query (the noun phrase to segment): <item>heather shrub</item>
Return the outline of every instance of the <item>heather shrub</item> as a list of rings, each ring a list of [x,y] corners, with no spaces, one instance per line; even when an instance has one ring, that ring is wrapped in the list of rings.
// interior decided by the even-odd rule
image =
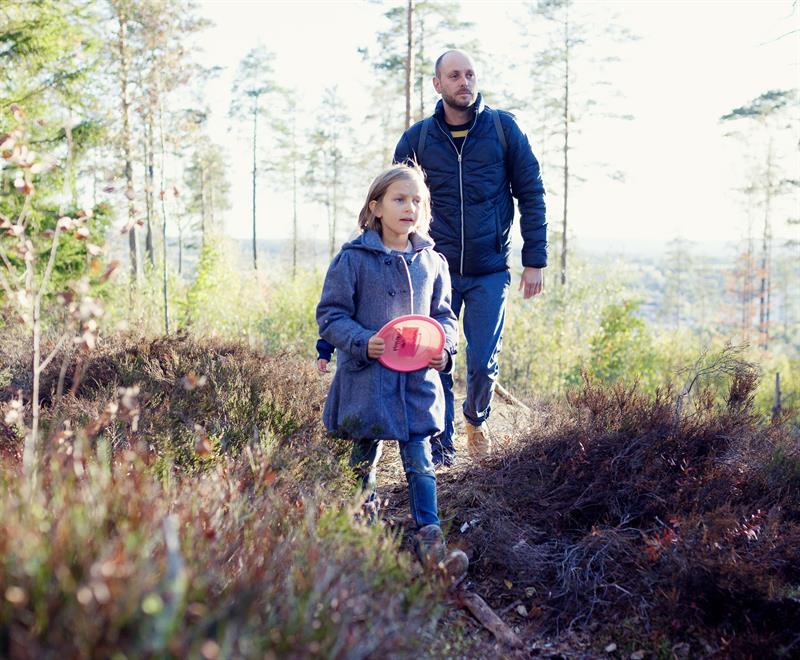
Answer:
[[[241,460],[226,459],[196,478],[171,481],[166,491],[136,450],[112,453],[108,443],[101,440],[94,451],[81,435],[62,437],[48,464],[44,489],[27,492],[11,472],[1,472],[0,523],[0,655],[14,657],[65,655],[71,657],[149,656],[262,657],[373,657],[378,654],[414,655],[425,636],[431,634],[438,617],[436,585],[414,577],[409,556],[398,552],[397,542],[379,530],[355,521],[351,505],[325,490],[299,494],[290,475],[261,450],[248,450]]]
[[[634,382],[606,385],[590,379],[568,393],[568,405],[538,407],[530,430],[492,459],[441,485],[440,497],[455,514],[452,527],[463,532],[460,542],[472,550],[474,575],[489,582],[499,574],[509,583],[501,590],[506,599],[517,599],[538,616],[538,627],[553,630],[591,625],[598,649],[610,640],[631,649],[685,648],[689,654],[717,652],[745,657],[766,648],[787,654],[797,640],[793,624],[800,612],[795,588],[800,580],[800,481],[797,431],[789,423],[767,421],[753,407],[759,371],[729,353],[707,359],[700,367],[717,366],[687,401],[668,387],[649,394]]]
[[[236,456],[247,446],[307,453],[321,460],[312,462],[324,471],[328,455],[338,461],[339,447],[325,438],[320,422],[325,386],[313,370],[311,364],[289,356],[269,356],[237,343],[208,339],[193,340],[184,334],[148,340],[117,336],[100,341],[96,354],[66,374],[65,388],[73,393],[59,402],[45,418],[52,426],[70,418],[74,428],[94,423],[93,436],[108,439],[115,451],[144,442],[163,467],[173,466],[184,474],[204,469],[222,456]],[[109,405],[117,399],[119,389],[137,388],[135,416],[103,415]],[[54,366],[42,376],[46,403],[57,384],[58,371]]]

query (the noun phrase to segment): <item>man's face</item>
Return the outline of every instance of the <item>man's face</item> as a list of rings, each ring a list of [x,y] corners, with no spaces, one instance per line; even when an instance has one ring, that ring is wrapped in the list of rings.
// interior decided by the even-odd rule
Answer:
[[[441,95],[444,102],[451,107],[458,110],[466,110],[475,104],[477,92],[477,79],[474,65],[469,57],[459,52],[451,52],[444,57],[440,65],[439,77],[433,77],[433,84],[436,91]]]

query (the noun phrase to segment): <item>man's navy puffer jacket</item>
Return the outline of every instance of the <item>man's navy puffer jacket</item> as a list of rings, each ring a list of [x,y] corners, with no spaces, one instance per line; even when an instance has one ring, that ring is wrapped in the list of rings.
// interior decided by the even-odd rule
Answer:
[[[512,114],[498,110],[507,143],[505,156],[491,113],[479,94],[475,103],[476,110],[474,122],[463,142],[461,159],[451,138],[445,122],[442,100],[438,102],[433,116],[434,120],[427,132],[420,164],[425,172],[432,199],[432,219],[430,233],[436,244],[435,249],[446,257],[451,272],[464,275],[481,275],[509,269],[511,236],[510,231],[514,216],[513,197],[518,199],[523,240],[522,266],[546,267],[547,253],[544,190],[539,166],[528,141]],[[394,161],[418,160],[416,154],[423,122],[417,122],[403,134],[395,150]]]

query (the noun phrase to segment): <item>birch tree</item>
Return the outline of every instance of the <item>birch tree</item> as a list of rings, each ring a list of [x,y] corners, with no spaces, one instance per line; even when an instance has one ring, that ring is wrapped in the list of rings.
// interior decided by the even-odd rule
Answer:
[[[131,288],[138,286],[141,276],[138,249],[134,178],[133,131],[131,120],[131,58],[130,31],[134,6],[130,0],[110,0],[110,6],[116,26],[114,41],[116,47],[117,65],[116,75],[119,88],[119,108],[121,131],[120,139],[125,183],[124,195],[126,199],[128,220],[125,226],[128,236],[128,251]]]

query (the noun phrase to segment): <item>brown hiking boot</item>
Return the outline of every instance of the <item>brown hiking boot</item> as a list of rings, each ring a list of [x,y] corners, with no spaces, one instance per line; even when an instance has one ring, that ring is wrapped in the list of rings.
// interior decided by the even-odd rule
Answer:
[[[414,549],[417,556],[423,566],[430,568],[436,566],[445,559],[446,553],[446,547],[443,533],[441,529],[438,525],[431,524],[422,527],[417,531],[414,541]]]
[[[423,527],[416,533],[414,541],[415,553],[422,564],[426,569],[440,571],[453,585],[463,580],[467,573],[469,562],[465,553],[457,549],[448,552],[446,546],[443,533],[439,526],[431,524]]]
[[[491,452],[492,444],[488,431],[487,425],[483,423],[478,426],[475,426],[465,419],[465,426],[467,437],[467,451],[471,458],[478,459],[487,455]]]

